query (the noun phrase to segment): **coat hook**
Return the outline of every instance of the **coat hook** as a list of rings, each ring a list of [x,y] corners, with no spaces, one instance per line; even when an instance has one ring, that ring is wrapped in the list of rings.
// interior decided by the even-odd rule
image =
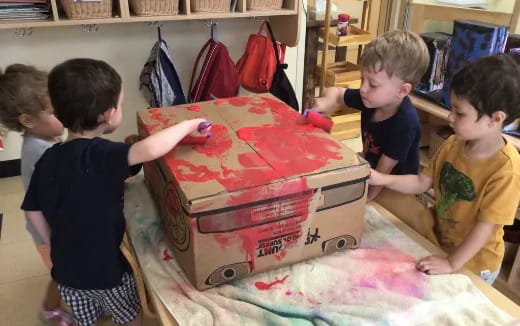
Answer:
[[[211,20],[207,20],[209,21],[206,21],[205,25],[209,27],[212,27],[217,25],[218,23],[218,22]]]
[[[151,28],[161,28],[163,24],[158,21],[151,21],[147,23],[147,26]]]
[[[83,32],[97,32],[99,29],[99,25],[95,24],[82,24],[81,27]]]
[[[260,23],[269,22],[269,17],[261,17],[253,16],[252,19],[256,22]]]
[[[24,36],[28,36],[32,35],[32,29],[31,27],[27,27],[25,28],[15,28],[15,35],[23,37]]]

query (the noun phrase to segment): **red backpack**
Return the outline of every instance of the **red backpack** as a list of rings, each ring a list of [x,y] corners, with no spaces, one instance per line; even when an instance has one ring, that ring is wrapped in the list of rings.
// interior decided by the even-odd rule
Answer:
[[[194,66],[189,89],[189,102],[196,102],[210,100],[217,98],[224,98],[237,96],[239,91],[240,83],[237,69],[230,57],[226,46],[220,42],[216,41],[216,26],[212,24],[212,36],[202,48],[198,55]],[[195,83],[193,84],[201,56],[207,52],[198,77]]]
[[[262,34],[266,21],[261,25],[257,34],[250,34],[247,44],[245,52],[236,64],[239,71],[241,86],[249,91],[258,93],[267,92],[270,90],[274,74],[277,69],[277,62],[275,52],[273,48],[273,40],[267,35]],[[285,44],[276,43],[277,45],[280,64],[284,62],[285,50]]]

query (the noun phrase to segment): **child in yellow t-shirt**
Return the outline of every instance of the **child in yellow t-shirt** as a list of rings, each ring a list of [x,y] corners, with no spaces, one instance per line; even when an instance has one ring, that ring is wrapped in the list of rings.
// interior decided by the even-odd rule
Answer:
[[[520,199],[520,156],[517,150],[502,137],[502,128],[520,116],[520,66],[510,57],[503,55],[495,55],[482,58],[467,65],[454,76],[451,87],[451,100],[452,106],[448,121],[456,134],[445,141],[427,168],[418,175],[407,175],[403,176],[383,174],[373,170],[371,174],[370,183],[374,185],[382,185],[397,191],[410,194],[419,194],[433,186],[436,194],[434,232],[441,247],[447,253],[447,257],[429,256],[421,259],[417,264],[417,269],[428,274],[441,274],[458,272],[464,265],[491,285],[498,275],[504,254],[503,226],[512,224]]]

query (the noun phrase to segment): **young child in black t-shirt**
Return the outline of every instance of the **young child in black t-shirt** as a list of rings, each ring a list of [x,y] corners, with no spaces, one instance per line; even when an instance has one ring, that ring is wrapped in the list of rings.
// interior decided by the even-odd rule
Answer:
[[[420,80],[426,71],[429,61],[429,55],[426,45],[417,34],[403,31],[390,31],[378,37],[367,45],[360,59],[362,82],[360,89],[348,89],[337,87],[327,88],[323,97],[315,99],[313,110],[320,112],[328,112],[334,109],[337,105],[342,104],[361,110],[361,123],[363,147],[363,156],[370,164],[372,168],[384,173],[399,174],[417,174],[419,166],[419,152],[420,124],[417,112],[412,105],[408,95],[413,88]],[[379,186],[370,186],[368,194],[368,201],[373,200],[383,188]]]
[[[108,311],[116,324],[141,325],[138,297],[129,265],[119,249],[125,229],[122,203],[124,180],[130,175],[138,172],[141,163],[153,160],[167,153],[186,135],[200,136],[208,131],[196,132],[202,119],[187,120],[157,132],[146,138],[133,144],[114,142],[99,137],[104,134],[113,132],[121,123],[123,96],[121,79],[118,73],[105,62],[88,59],[73,59],[56,66],[49,74],[48,86],[50,98],[57,117],[69,131],[67,140],[48,149],[37,163],[22,207],[42,238],[50,240],[53,278],[58,284],[62,298],[70,306],[77,326],[93,326],[101,314]]]

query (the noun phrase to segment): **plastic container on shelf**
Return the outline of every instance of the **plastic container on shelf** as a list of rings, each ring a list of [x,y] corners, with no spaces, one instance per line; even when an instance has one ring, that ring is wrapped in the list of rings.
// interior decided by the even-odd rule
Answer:
[[[337,23],[337,27],[336,32],[337,30],[337,36],[346,36],[348,33],[348,27],[350,16],[347,14],[339,14],[338,17]]]

